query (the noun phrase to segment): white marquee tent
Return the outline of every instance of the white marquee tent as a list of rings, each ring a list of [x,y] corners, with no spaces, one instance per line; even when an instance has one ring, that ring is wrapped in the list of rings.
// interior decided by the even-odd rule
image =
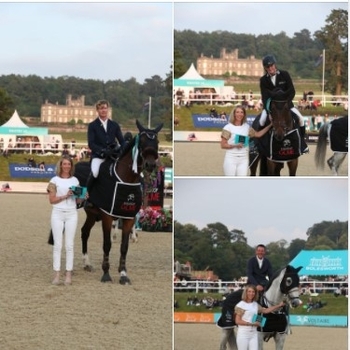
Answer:
[[[48,128],[42,127],[30,127],[25,124],[20,118],[16,110],[15,110],[11,118],[7,122],[0,126],[0,147],[4,150],[12,148],[25,148],[25,150],[29,149],[31,154],[32,149],[38,148],[44,151],[45,145],[53,142],[58,140],[59,145],[62,145],[62,139],[61,135],[49,135]]]

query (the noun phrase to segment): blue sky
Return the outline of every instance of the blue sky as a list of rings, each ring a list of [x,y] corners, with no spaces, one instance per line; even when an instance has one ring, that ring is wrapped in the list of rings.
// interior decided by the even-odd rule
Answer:
[[[0,75],[17,74],[26,76],[32,74],[44,77],[73,76],[85,79],[112,80],[127,80],[133,77],[140,83],[154,75],[158,75],[164,78],[170,72],[172,61],[172,40],[173,36],[172,3],[10,3],[0,3],[1,20],[0,25],[2,48],[0,58]]]
[[[312,34],[326,25],[325,19],[330,15],[332,9],[348,9],[348,2],[321,2],[258,2],[230,3],[226,2],[220,3],[174,3],[174,29],[179,30],[190,29],[197,32],[212,32],[218,30],[240,33],[257,35],[264,34],[271,34],[276,35],[283,31],[291,38],[293,37],[295,32],[299,32],[304,29],[308,29]]]
[[[283,178],[279,179],[263,178],[209,178],[176,178],[174,182],[174,219],[183,224],[192,224],[201,229],[212,223],[220,222],[230,229],[239,229],[244,231],[250,246],[254,246],[260,243],[267,244],[284,238],[288,243],[297,238],[307,240],[306,231],[315,224],[324,221],[348,221],[348,180],[344,178],[311,178]]]

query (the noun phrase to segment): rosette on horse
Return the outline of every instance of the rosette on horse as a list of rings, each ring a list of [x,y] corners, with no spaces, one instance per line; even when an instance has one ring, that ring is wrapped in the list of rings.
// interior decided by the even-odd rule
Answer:
[[[88,255],[87,242],[92,228],[96,222],[101,220],[103,233],[103,255],[102,268],[104,273],[101,279],[101,282],[112,281],[109,272],[110,265],[109,260],[109,255],[111,248],[111,233],[113,221],[118,218],[122,218],[122,238],[120,248],[120,257],[118,270],[120,274],[119,282],[122,284],[131,284],[130,280],[127,275],[126,260],[129,244],[129,235],[132,230],[135,221],[135,217],[142,205],[142,199],[141,174],[146,178],[156,169],[158,156],[158,132],[162,129],[162,124],[153,129],[148,129],[144,127],[137,121],[136,123],[139,133],[130,141],[116,158],[112,157],[106,159],[101,165],[99,175],[95,182],[94,186],[89,194],[89,200],[93,205],[93,207],[85,207],[86,219],[84,224],[81,229],[82,249],[85,270],[91,270],[92,268]],[[80,162],[76,164],[76,170],[75,174],[81,184],[85,183],[90,171],[89,167],[86,166],[87,162]]]

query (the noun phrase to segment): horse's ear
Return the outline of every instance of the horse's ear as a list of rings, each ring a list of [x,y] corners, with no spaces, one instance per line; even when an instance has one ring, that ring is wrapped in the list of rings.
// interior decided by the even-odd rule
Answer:
[[[145,129],[137,119],[136,121],[136,125],[140,133],[141,132],[145,130]]]
[[[156,127],[154,131],[156,133],[157,133],[162,129],[163,125],[163,123],[162,123]]]
[[[297,274],[303,267],[301,266],[297,268],[296,269]]]

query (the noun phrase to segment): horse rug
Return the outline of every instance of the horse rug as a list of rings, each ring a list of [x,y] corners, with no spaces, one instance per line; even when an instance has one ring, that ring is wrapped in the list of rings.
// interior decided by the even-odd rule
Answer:
[[[273,130],[268,132],[260,138],[254,139],[254,143],[250,144],[250,165],[251,165],[256,155],[257,151],[264,155],[271,160],[278,162],[282,162],[289,161],[293,159],[298,158],[301,154],[301,139],[299,129],[295,128],[286,134],[282,141],[277,141],[274,137]],[[253,120],[252,127],[256,130],[260,130],[264,127],[268,125],[268,119],[264,126],[260,126],[259,121],[261,116],[260,114]],[[296,124],[294,114],[293,115],[293,120],[295,126]]]
[[[333,152],[347,153],[348,151],[348,118],[346,117],[341,117],[343,118],[334,119],[330,124],[329,137],[330,143],[330,147]]]
[[[126,183],[121,181],[115,170],[115,162],[108,160],[101,164],[99,175],[91,191],[90,197],[90,201],[96,206],[106,213],[112,216],[127,219],[133,219],[140,210],[142,203],[142,191],[140,183]]]
[[[287,327],[288,322],[287,319],[287,315],[284,313],[268,313],[270,314],[265,314],[264,317],[266,317],[266,321],[265,325],[262,330],[263,332],[273,332],[284,333]],[[259,332],[261,329],[258,328]]]
[[[270,134],[269,145],[268,149],[269,153],[268,159],[275,161],[280,161],[282,162],[291,160],[297,158],[301,155],[301,141],[299,131],[298,129],[294,129],[286,134],[282,141],[275,140],[273,133]]]
[[[217,322],[217,326],[220,328],[225,329],[229,329],[233,328],[236,324],[235,323],[234,307],[236,306],[238,302],[242,300],[242,294],[243,290],[238,290],[227,295],[225,300],[224,301],[222,306],[221,315]]]

